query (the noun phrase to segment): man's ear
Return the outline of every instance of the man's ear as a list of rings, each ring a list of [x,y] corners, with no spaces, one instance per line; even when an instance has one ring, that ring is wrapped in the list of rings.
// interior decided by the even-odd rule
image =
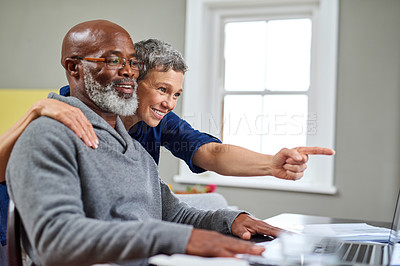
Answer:
[[[80,69],[78,62],[80,62],[76,59],[67,58],[64,62],[64,67],[69,75],[75,77],[75,78],[79,78],[79,67]]]

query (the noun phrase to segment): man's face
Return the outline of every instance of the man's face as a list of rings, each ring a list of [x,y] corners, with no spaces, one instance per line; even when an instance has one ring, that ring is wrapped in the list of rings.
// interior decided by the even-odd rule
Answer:
[[[134,79],[126,78],[117,81],[113,81],[106,86],[102,86],[100,83],[95,80],[93,76],[90,72],[87,65],[84,63],[84,82],[87,94],[92,101],[101,109],[108,112],[117,114],[123,116],[129,116],[135,114],[138,104],[138,102],[136,94],[137,84]],[[122,91],[114,89],[122,84],[133,83],[134,83],[133,93],[126,93]]]
[[[136,94],[137,84],[135,79],[138,75],[138,71],[132,70],[128,62],[124,67],[119,69],[112,69],[103,62],[92,62],[82,61],[83,67],[83,80],[87,96],[95,105],[103,111],[120,115],[125,116],[134,114],[137,108],[137,99]],[[97,58],[119,57],[129,60],[135,57],[135,53],[131,39],[128,35],[121,33],[113,33],[115,34],[105,35],[101,38],[102,42],[99,41],[96,43],[98,47],[97,51],[87,54],[82,56]]]

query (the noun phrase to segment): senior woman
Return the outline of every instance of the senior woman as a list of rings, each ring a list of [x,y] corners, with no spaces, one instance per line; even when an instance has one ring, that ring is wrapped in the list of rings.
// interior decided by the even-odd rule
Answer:
[[[182,56],[167,43],[156,39],[149,39],[135,44],[135,50],[138,58],[142,61],[144,66],[139,75],[137,92],[139,103],[137,111],[134,116],[122,118],[130,135],[142,144],[158,164],[161,146],[165,147],[177,157],[185,161],[191,170],[196,173],[211,170],[223,175],[238,176],[260,176],[271,175],[278,178],[296,180],[302,177],[305,169],[309,154],[315,154],[334,155],[334,150],[320,147],[300,147],[292,149],[283,149],[275,155],[268,155],[254,152],[234,145],[222,144],[220,140],[210,135],[195,130],[185,121],[172,112],[182,91],[183,80],[187,67]],[[76,133],[87,145],[96,149],[99,143],[92,126],[84,116],[80,110],[61,102],[51,99],[42,99],[34,104],[23,117],[0,137],[0,182],[4,182],[6,165],[12,149],[17,139],[30,122],[40,116],[48,116],[63,123]],[[0,210],[1,218],[5,220],[7,208],[6,204],[8,200],[4,183],[0,188]],[[61,88],[60,93],[65,96],[69,96],[69,86]],[[0,228],[0,240],[5,241],[4,228]],[[5,225],[7,221],[1,221],[1,225]]]

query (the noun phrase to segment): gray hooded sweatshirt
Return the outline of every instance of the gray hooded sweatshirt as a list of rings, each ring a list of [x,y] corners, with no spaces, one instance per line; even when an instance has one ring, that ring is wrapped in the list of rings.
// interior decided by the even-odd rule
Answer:
[[[23,245],[29,256],[36,265],[86,265],[111,262],[133,265],[146,265],[148,257],[157,254],[184,253],[193,227],[214,230],[223,233],[230,233],[231,224],[240,212],[227,210],[205,211],[192,208],[177,199],[166,184],[159,177],[157,167],[152,158],[140,144],[129,136],[118,117],[115,129],[78,99],[73,97],[64,97],[51,93],[48,98],[54,98],[81,109],[92,124],[100,142],[97,150],[87,146],[65,125],[47,117],[41,117],[32,122],[17,141],[13,150],[8,164],[6,176],[10,196],[20,213],[27,236],[23,240]]]

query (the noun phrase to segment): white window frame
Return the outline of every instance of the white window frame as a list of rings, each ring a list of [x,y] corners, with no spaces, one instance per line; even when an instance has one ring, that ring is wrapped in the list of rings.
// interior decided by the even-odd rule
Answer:
[[[309,114],[316,114],[316,120],[317,132],[307,136],[307,146],[321,146],[334,148],[335,130],[336,99],[338,24],[338,0],[187,0],[185,56],[189,69],[185,77],[182,110],[182,118],[186,120],[195,128],[221,138],[223,87],[223,42],[224,26],[226,22],[242,18],[244,22],[250,18],[257,19],[288,17],[292,13],[294,18],[302,14],[312,18],[313,24],[312,34],[311,85],[309,93]],[[271,177],[233,177],[221,176],[212,172],[208,172],[201,174],[193,174],[183,161],[179,161],[179,174],[174,177],[174,182],[192,184],[205,184],[214,183],[218,185],[225,186],[294,191],[328,194],[334,194],[338,191],[334,184],[334,158],[323,156],[310,156],[307,170],[304,174],[312,176],[312,182],[278,180]]]

